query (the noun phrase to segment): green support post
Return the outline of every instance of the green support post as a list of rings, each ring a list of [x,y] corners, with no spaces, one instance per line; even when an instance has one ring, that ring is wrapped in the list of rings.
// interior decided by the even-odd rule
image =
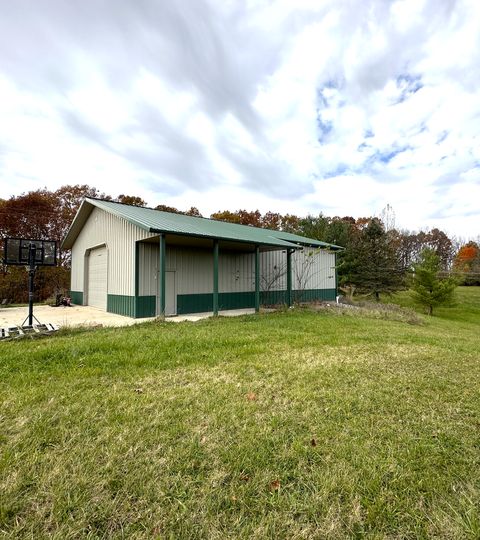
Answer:
[[[218,316],[219,303],[218,300],[218,269],[219,249],[218,240],[215,239],[213,245],[213,315]]]
[[[337,299],[338,293],[338,276],[337,257],[337,253],[335,250],[334,254],[335,268],[335,300]]]
[[[137,317],[137,308],[139,292],[139,260],[140,242],[136,241],[135,244],[135,266],[134,287],[134,291],[135,297],[134,302],[134,317]]]
[[[259,246],[255,246],[255,311],[257,314],[260,310],[260,265],[259,250]]]
[[[166,285],[165,287],[166,279],[165,280],[166,272],[166,246],[165,235],[161,233],[160,238],[160,246],[159,275],[159,317],[165,317],[166,295]]]
[[[293,305],[292,296],[292,269],[291,258],[292,252],[289,248],[287,251],[287,304],[289,308]]]

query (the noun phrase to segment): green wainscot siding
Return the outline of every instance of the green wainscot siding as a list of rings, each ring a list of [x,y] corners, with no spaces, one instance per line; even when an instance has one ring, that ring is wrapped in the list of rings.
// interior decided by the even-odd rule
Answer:
[[[136,305],[135,312],[135,318],[156,317],[156,296],[139,296],[135,298]]]
[[[79,291],[70,291],[70,297],[73,304],[78,305],[83,305],[83,292]]]
[[[178,315],[213,311],[213,293],[206,293],[204,294],[187,294],[177,295],[177,313]],[[253,308],[255,304],[255,292],[237,292],[235,293],[219,293],[219,310],[225,310],[249,308]],[[308,302],[317,300],[334,301],[336,297],[336,293],[335,289],[312,289],[310,290],[299,290],[293,291],[293,297],[296,302]],[[272,305],[285,304],[287,295],[286,291],[261,291],[260,298],[261,305],[267,306]]]
[[[322,301],[336,301],[336,289],[332,288],[333,289],[316,289],[294,290],[292,291],[293,301],[299,303],[303,302]],[[287,304],[287,291],[266,291],[261,294],[261,301],[262,305],[270,305]]]
[[[156,296],[138,296],[108,295],[107,302],[107,311],[113,313],[130,317],[141,318],[156,317]],[[207,312],[213,312],[213,293],[187,294],[177,295],[177,315]],[[229,310],[251,308],[255,307],[255,292],[219,293],[219,310]],[[293,297],[296,302],[308,302],[317,300],[334,301],[336,296],[335,289],[314,289],[310,290],[293,290]],[[260,303],[265,306],[286,304],[286,291],[261,291],[260,296]],[[76,293],[80,295],[79,299],[83,300],[83,293]]]
[[[152,317],[156,316],[156,296],[138,296],[108,295],[107,304],[107,311],[113,313],[130,317],[141,318]]]
[[[261,291],[260,296],[260,301],[261,305],[265,306],[269,306],[283,304],[287,304],[287,290],[281,290],[279,291]]]
[[[294,291],[294,301],[297,302],[327,301],[336,301],[336,289],[332,288],[333,289],[316,289],[300,291],[301,290]]]
[[[204,294],[187,294],[177,295],[177,314],[183,314],[207,312],[213,311],[213,293],[206,293]],[[218,293],[219,306],[219,310],[229,310],[246,308],[254,306],[254,292],[238,292],[234,293]]]
[[[107,299],[107,312],[113,313],[130,317],[135,317],[135,296],[115,295],[108,294]]]
[[[219,310],[230,310],[246,308],[255,306],[255,292],[239,292],[235,293],[219,293]]]
[[[177,315],[185,314],[206,312],[213,311],[213,293],[207,293],[203,294],[185,294],[177,295]]]

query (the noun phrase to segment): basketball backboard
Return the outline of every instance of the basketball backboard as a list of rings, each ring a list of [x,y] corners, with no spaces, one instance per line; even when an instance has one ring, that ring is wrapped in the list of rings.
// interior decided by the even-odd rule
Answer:
[[[56,241],[46,240],[38,240],[18,238],[6,238],[4,241],[4,255],[3,264],[8,265],[19,265],[24,266],[29,265],[29,253],[32,245],[35,249],[35,255],[34,262],[35,266],[56,266],[56,260],[57,250]]]

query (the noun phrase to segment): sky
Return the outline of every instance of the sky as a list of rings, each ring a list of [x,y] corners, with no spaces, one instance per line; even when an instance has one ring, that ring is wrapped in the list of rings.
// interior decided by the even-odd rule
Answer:
[[[52,190],[66,184],[88,184],[110,195],[129,194],[143,197],[151,207],[163,203],[183,210],[196,205],[204,216],[219,210],[245,209],[305,215],[378,216],[388,204],[394,209],[396,227],[414,230],[436,227],[465,239],[480,235],[480,2],[476,0],[99,0],[0,0],[0,198],[45,187]]]

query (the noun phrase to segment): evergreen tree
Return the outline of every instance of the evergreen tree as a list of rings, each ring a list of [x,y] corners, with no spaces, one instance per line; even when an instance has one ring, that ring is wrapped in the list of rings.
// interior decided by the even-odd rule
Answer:
[[[380,220],[376,218],[372,218],[360,229],[356,231],[345,254],[342,271],[342,280],[343,284],[360,292],[368,294],[374,294],[378,301],[381,293],[392,293],[402,288],[404,284],[404,275],[399,263],[397,255],[389,236]]]
[[[441,260],[432,248],[426,248],[421,252],[419,260],[413,267],[414,272],[411,285],[413,299],[417,304],[427,307],[429,316],[433,314],[433,308],[440,305],[447,305],[452,302],[455,288],[457,284],[455,279],[451,277],[445,278],[440,278],[439,273],[441,270]]]

